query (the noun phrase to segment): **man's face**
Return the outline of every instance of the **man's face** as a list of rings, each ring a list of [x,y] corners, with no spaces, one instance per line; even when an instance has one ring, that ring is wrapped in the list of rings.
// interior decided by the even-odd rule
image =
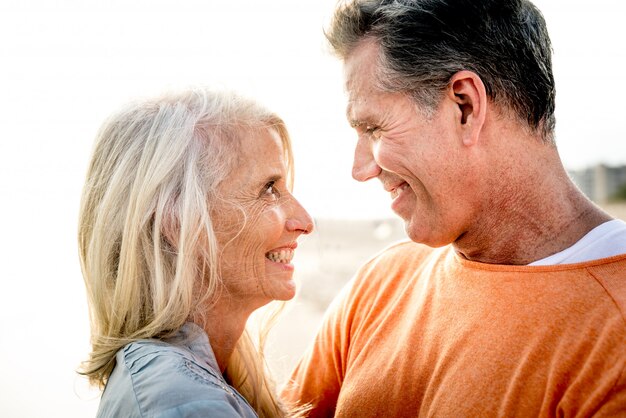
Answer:
[[[476,209],[472,201],[474,175],[468,160],[468,151],[459,137],[457,123],[459,112],[453,101],[444,98],[432,116],[428,117],[418,107],[413,100],[404,94],[384,92],[377,87],[376,70],[378,59],[378,46],[373,40],[365,40],[360,43],[344,62],[347,92],[349,96],[347,116],[358,135],[354,158],[353,177],[359,181],[366,181],[376,176],[391,195],[391,207],[406,223],[406,230],[411,240],[434,246],[446,245],[457,240],[465,231]]]

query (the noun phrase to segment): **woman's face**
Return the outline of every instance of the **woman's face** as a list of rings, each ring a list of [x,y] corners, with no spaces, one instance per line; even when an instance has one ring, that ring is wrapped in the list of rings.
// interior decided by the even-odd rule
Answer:
[[[248,136],[241,142],[232,172],[217,188],[222,199],[216,203],[212,216],[220,251],[219,255],[221,276],[226,290],[224,296],[238,303],[240,307],[255,309],[273,300],[288,300],[294,297],[296,288],[293,278],[294,267],[291,263],[298,237],[311,231],[313,223],[309,215],[291,193],[286,184],[287,168],[281,138],[273,129],[243,133]]]

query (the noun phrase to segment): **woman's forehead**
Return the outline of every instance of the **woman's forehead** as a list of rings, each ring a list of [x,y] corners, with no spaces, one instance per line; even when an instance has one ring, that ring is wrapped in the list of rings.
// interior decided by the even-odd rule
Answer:
[[[230,188],[235,187],[245,187],[249,185],[255,185],[269,179],[286,176],[287,163],[284,152],[283,141],[279,134],[273,129],[265,129],[245,132],[242,132],[242,136],[238,142],[236,163],[222,185]]]

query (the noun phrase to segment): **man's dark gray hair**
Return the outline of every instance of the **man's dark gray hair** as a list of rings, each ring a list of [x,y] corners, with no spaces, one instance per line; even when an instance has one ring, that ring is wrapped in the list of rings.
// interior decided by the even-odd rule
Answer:
[[[490,100],[510,110],[533,129],[541,132],[544,141],[553,143],[555,96],[555,89],[551,60],[551,44],[543,16],[533,4],[526,0],[351,0],[340,3],[325,34],[336,54],[345,59],[362,39],[373,38],[380,47],[381,73],[378,80],[386,90],[408,92],[421,106],[434,110],[451,78],[457,71],[468,70],[477,74],[483,82]]]

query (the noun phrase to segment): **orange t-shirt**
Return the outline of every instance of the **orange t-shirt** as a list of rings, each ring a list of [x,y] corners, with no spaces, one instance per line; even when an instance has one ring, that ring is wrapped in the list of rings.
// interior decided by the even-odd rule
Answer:
[[[291,385],[283,392],[286,399],[312,406],[311,417],[401,417],[424,416],[449,417],[548,417],[626,416],[626,255],[577,264],[533,267],[483,264],[462,259],[449,247],[434,249],[409,242],[395,245],[367,263],[333,303],[313,344],[294,372]]]

